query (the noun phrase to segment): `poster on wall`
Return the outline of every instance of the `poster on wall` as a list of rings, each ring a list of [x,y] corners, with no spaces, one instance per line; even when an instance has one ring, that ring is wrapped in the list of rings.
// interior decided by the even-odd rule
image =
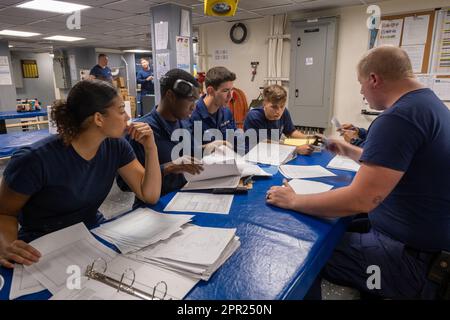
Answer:
[[[12,81],[10,68],[9,63],[8,56],[0,56],[0,85],[12,85]]]
[[[430,16],[428,15],[423,15],[421,16],[414,16],[405,18],[405,24],[403,34],[402,45],[408,46],[413,45],[424,45],[427,40],[428,31]]]
[[[414,74],[415,73],[421,73],[423,64],[424,58],[425,45],[413,45],[409,46],[402,46],[402,49],[405,50],[408,55],[410,59]]]
[[[180,35],[183,36],[190,37],[190,28],[191,30],[190,21],[190,12],[187,10],[182,9],[181,12],[181,18],[180,31]]]
[[[403,25],[403,19],[396,19],[394,20],[383,20],[381,23],[381,29],[379,33],[379,38],[377,42],[377,46],[388,45],[396,46],[400,46],[400,42],[402,29]]]
[[[190,44],[189,42],[190,38],[188,37],[177,36],[176,38],[176,42],[177,64],[177,68],[190,72]]]
[[[164,22],[162,21],[158,23],[155,23],[155,44],[156,50],[162,50],[167,49],[168,43],[168,22],[166,21]]]
[[[169,53],[157,53],[156,56],[156,63],[157,79],[159,79],[164,75],[170,70],[170,58]]]

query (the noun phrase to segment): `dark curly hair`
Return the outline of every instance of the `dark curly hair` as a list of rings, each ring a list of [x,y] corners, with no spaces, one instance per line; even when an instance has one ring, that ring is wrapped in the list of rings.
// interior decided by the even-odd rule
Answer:
[[[77,83],[70,91],[66,101],[62,100],[58,100],[53,103],[51,110],[51,121],[56,124],[59,135],[67,146],[72,142],[72,140],[85,130],[90,123],[88,118],[97,112],[105,114],[107,108],[111,106],[113,99],[117,97],[117,91],[110,83],[99,80],[84,80]]]

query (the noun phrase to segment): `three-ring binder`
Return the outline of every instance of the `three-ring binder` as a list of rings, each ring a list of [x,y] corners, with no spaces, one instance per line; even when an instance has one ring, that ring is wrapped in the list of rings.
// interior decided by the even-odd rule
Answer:
[[[102,258],[98,258],[89,265],[87,266],[85,274],[88,278],[94,280],[99,281],[113,288],[117,289],[117,292],[121,291],[139,298],[146,300],[164,300],[167,294],[168,287],[166,281],[160,281],[154,286],[151,294],[148,293],[134,287],[133,287],[135,280],[135,271],[131,268],[126,269],[122,274],[120,280],[117,280],[106,275],[107,266],[107,262]],[[123,282],[125,277],[130,270],[133,276],[131,284],[127,285]],[[103,271],[99,272],[95,270],[96,263],[103,260],[104,266]],[[157,292],[161,292],[163,296],[159,297],[156,294]],[[157,290],[161,285],[163,287],[163,291]]]

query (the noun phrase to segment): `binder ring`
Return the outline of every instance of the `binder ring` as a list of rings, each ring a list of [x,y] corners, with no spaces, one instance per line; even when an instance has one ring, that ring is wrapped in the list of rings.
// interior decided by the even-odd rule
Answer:
[[[160,300],[164,300],[165,296],[166,298],[167,292],[168,287],[166,282],[165,281],[161,281],[159,282],[154,286],[152,295],[153,299],[156,297],[156,290],[159,285],[162,284],[164,285],[164,290],[162,298],[160,298]]]
[[[117,289],[119,293],[120,289],[124,287],[123,285],[123,281],[126,274],[130,271],[132,272],[133,276],[133,278],[131,284],[127,286],[129,288],[127,289],[132,289],[133,285],[135,281],[135,272],[132,268],[128,268],[122,273],[120,281]]]
[[[101,257],[98,258],[92,262],[91,267],[90,266],[91,271],[95,271],[94,266],[96,266],[98,261],[103,261],[104,265],[104,268],[102,272],[100,273],[105,273],[107,269],[108,264],[107,263],[105,259]]]

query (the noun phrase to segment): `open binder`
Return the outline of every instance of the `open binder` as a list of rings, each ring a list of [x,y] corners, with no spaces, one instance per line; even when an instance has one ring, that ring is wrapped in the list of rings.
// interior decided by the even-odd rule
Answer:
[[[88,279],[92,279],[114,288],[117,289],[117,292],[123,292],[144,300],[163,300],[166,298],[168,289],[167,283],[164,281],[159,281],[153,288],[153,290],[150,294],[134,287],[133,286],[136,278],[135,271],[131,268],[127,268],[122,274],[119,281],[118,280],[106,275],[107,266],[108,266],[107,262],[102,258],[98,258],[89,265],[87,266],[86,270],[85,275]],[[131,283],[129,284],[126,283],[126,277],[130,272],[132,275]],[[104,265],[102,271],[100,272],[96,270],[100,264],[101,261]],[[171,301],[171,298],[167,299]]]

